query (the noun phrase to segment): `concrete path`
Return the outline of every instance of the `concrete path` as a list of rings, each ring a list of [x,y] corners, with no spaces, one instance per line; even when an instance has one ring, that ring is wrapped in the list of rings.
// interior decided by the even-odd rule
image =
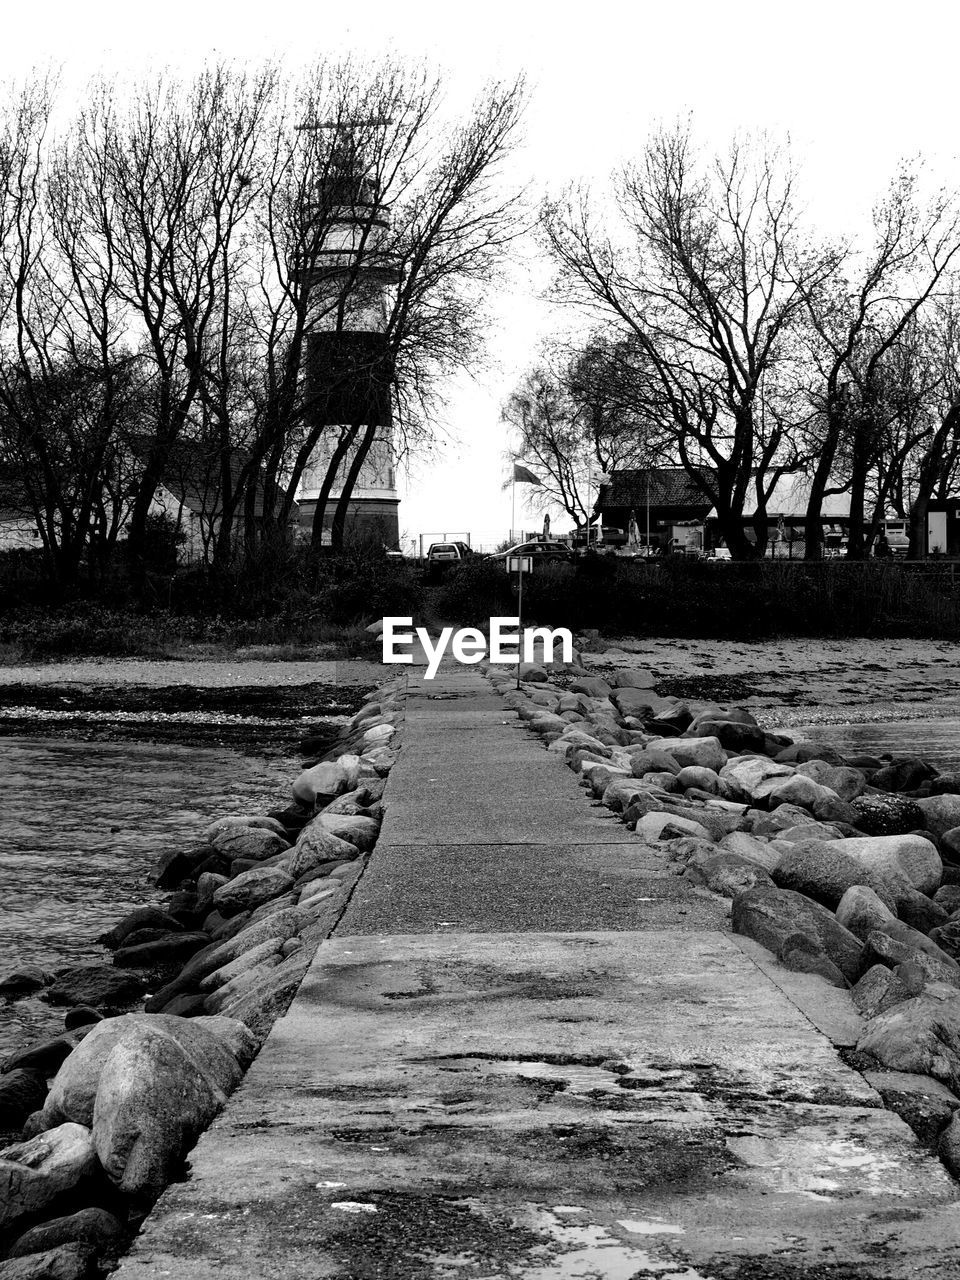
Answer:
[[[411,680],[400,761],[390,777],[388,816],[375,853],[333,938],[323,945],[288,1015],[278,1023],[238,1093],[191,1157],[192,1177],[165,1194],[118,1274],[121,1280],[188,1277],[407,1280],[802,1280],[946,1280],[960,1273],[960,1201],[957,1186],[834,1048],[855,1038],[847,999],[818,980],[785,974],[758,948],[730,934],[725,904],[675,878],[660,858],[578,789],[574,775],[523,730],[476,672],[459,669],[428,683]]]

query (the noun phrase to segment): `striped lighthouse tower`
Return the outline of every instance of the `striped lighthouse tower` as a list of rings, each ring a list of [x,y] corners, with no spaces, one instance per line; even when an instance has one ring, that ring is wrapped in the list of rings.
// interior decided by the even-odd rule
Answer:
[[[307,395],[311,425],[323,425],[324,431],[303,473],[298,494],[301,525],[312,528],[321,490],[338,446],[347,440],[323,514],[324,542],[329,544],[332,521],[358,449],[372,428],[376,434],[351,491],[345,531],[348,538],[368,538],[391,549],[399,544],[399,532],[390,389],[392,367],[386,335],[388,289],[399,277],[383,248],[389,226],[389,208],[379,203],[379,193],[358,162],[353,129],[386,122],[368,121],[303,127],[335,130],[326,179],[317,199],[317,218],[324,230],[322,247],[305,273],[309,306],[305,352]]]

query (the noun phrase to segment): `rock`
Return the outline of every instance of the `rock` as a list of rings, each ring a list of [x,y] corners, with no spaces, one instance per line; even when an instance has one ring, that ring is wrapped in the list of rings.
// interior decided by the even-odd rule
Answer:
[[[936,770],[928,763],[917,757],[909,757],[896,760],[875,772],[870,780],[872,786],[882,791],[901,792],[915,790],[922,782],[932,779],[936,776]]]
[[[855,825],[867,834],[872,836],[906,834],[923,825],[923,813],[915,801],[903,796],[888,794],[872,794],[858,796],[851,804],[856,814]]]
[[[939,839],[940,848],[945,858],[956,863],[960,862],[960,826],[946,830]]]
[[[868,1070],[863,1072],[864,1078],[881,1096],[886,1107],[899,1115],[910,1127],[924,1146],[935,1151],[942,1132],[960,1106],[960,1099],[942,1083],[927,1076],[897,1071],[876,1071]],[[945,1159],[953,1173],[959,1172]]]
[[[185,962],[210,942],[209,936],[201,931],[164,936],[154,941],[120,948],[114,953],[114,965],[125,968],[155,967]]]
[[[719,850],[708,856],[696,855],[688,861],[684,876],[695,884],[703,886],[724,897],[733,898],[738,894],[758,886],[772,887],[773,882],[769,874],[755,862],[727,851]]]
[[[699,839],[710,840],[710,834],[701,824],[693,820],[673,814],[654,810],[643,815],[638,819],[635,829],[641,839],[651,842],[676,838],[680,836],[691,836]]]
[[[943,1162],[952,1174],[956,1177],[960,1176],[960,1127],[956,1115],[952,1115],[938,1140],[937,1150]],[[939,1099],[940,1105],[940,1117],[947,1106],[945,1100]],[[951,1098],[956,1096],[951,1093]]]
[[[323,805],[348,789],[348,774],[338,762],[325,761],[303,771],[294,782],[292,790],[294,800],[300,804],[315,805]]]
[[[175,1041],[222,1093],[229,1093],[240,1079],[240,1067],[230,1048],[230,1042],[211,1028],[203,1018],[188,1019],[162,1014],[128,1014],[99,1023],[64,1063],[51,1085],[43,1110],[44,1119],[49,1123],[68,1120],[91,1127],[93,1121],[96,1097],[104,1066],[116,1047],[123,1042],[135,1044],[148,1037],[164,1036]]]
[[[960,795],[947,794],[918,799],[916,803],[923,816],[923,826],[937,837],[941,837],[954,828],[960,825]]]
[[[885,881],[884,877],[867,869],[857,860],[845,854],[840,847],[844,841],[821,842],[813,841],[808,843],[790,844],[782,853],[771,877],[779,887],[802,893],[829,907],[835,908],[850,887],[867,884],[891,908],[895,906],[897,899],[896,888]]]
[[[376,725],[365,731],[361,738],[365,750],[385,745],[395,736],[396,730],[393,725],[384,723]]]
[[[793,776],[795,770],[791,765],[778,764],[766,758],[755,756],[739,756],[728,761],[719,771],[721,778],[731,784],[737,792],[737,798],[744,799],[752,804],[765,803],[769,791],[776,785],[775,780]]]
[[[696,788],[711,794],[718,794],[720,782],[719,776],[714,770],[696,766],[687,766],[682,768],[676,779],[681,789]]]
[[[897,913],[902,922],[931,937],[933,931],[946,925],[949,919],[948,913],[926,896],[918,891],[912,891],[911,893],[900,895],[897,904]]]
[[[833,809],[828,816],[833,817],[835,813],[839,816],[842,807],[843,816],[839,820],[846,820],[852,811],[835,792],[799,772],[789,777],[770,780],[770,786],[765,791],[768,807],[772,810],[783,804],[793,804],[815,813],[818,818],[823,818],[824,814],[816,810]],[[762,787],[757,787],[757,798],[761,798]]]
[[[892,971],[880,963],[869,967],[853,988],[851,995],[858,1010],[865,1019],[870,1019],[880,1013],[922,993],[925,985],[926,975],[913,964],[902,964]]]
[[[833,914],[824,907],[793,891],[775,887],[750,889],[734,898],[732,913],[733,931],[753,938],[775,954],[790,968],[803,964],[802,951],[797,945],[797,938],[808,941],[813,958],[822,958],[836,969],[846,983],[853,983],[859,975],[862,949],[860,941],[837,921]]]
[[[47,1093],[46,1076],[39,1070],[26,1068],[17,1068],[0,1076],[0,1132],[9,1132],[20,1129],[29,1114],[42,1106]]]
[[[837,794],[845,801],[851,802],[863,792],[866,782],[864,775],[860,770],[830,764],[822,760],[811,760],[798,764],[796,771],[798,775],[806,776]]]
[[[894,968],[905,963],[917,964],[933,981],[946,983],[955,987],[960,987],[960,970],[955,962],[926,937],[898,920],[885,922],[869,932],[864,939],[863,962],[865,967],[878,963]]]
[[[92,1135],[99,1160],[110,1180],[127,1196],[152,1199],[166,1187],[178,1171],[182,1159],[225,1103],[225,1094],[178,1042],[147,1024],[134,1035],[120,1039],[102,1066],[94,1105]]]
[[[322,863],[355,858],[358,852],[355,846],[335,835],[326,825],[314,820],[302,832],[291,854],[285,862],[291,876],[296,880]]]
[[[196,994],[181,993],[164,1002],[155,1009],[151,1008],[151,1012],[162,1012],[170,1016],[177,1016],[183,1018],[193,1018],[206,1012],[205,999],[202,995]]]
[[[227,984],[240,975],[249,971],[271,956],[278,954],[285,940],[279,937],[274,937],[243,953],[234,960],[200,979],[199,987],[202,992],[211,992]]]
[[[364,852],[368,852],[373,848],[379,834],[379,824],[370,817],[329,814],[324,810],[315,821],[331,834]]]
[[[96,940],[111,949],[117,948],[131,934],[140,929],[147,928],[161,929],[171,932],[179,932],[182,928],[180,922],[166,911],[154,906],[138,907],[129,913],[110,930]]]
[[[49,1003],[63,1005],[86,1005],[109,1010],[121,1009],[137,1000],[143,992],[145,983],[139,976],[119,972],[111,966],[99,965],[72,966],[58,971],[53,984],[43,996]]]
[[[614,688],[654,689],[656,682],[656,677],[648,670],[633,668],[622,668],[615,671],[610,679]]]
[[[840,832],[837,825],[820,822],[812,819],[803,824],[788,827],[784,830],[777,832],[776,839],[781,842],[792,843],[798,843],[815,840],[820,841],[833,841],[841,838]]]
[[[937,946],[954,960],[960,960],[960,921],[950,921],[934,928],[929,933],[930,938]]]
[[[271,829],[259,827],[236,826],[230,825],[222,828],[212,842],[214,849],[231,859],[244,858],[260,862],[290,847],[290,843],[285,834],[282,835]]]
[[[685,732],[701,734],[715,737],[726,752],[733,754],[748,752],[764,753],[767,743],[767,735],[763,730],[755,725],[718,717],[698,717]]]
[[[64,1123],[24,1142],[0,1149],[0,1228],[6,1228],[26,1217],[39,1213],[64,1193],[72,1190],[97,1172],[97,1158],[89,1128],[75,1123]]]
[[[204,844],[188,850],[173,850],[161,856],[158,860],[152,876],[153,884],[159,889],[174,889],[185,881],[195,879],[197,867],[203,863],[215,851],[212,846]],[[156,908],[143,907],[135,909],[131,916],[157,910]],[[112,929],[105,937],[110,937],[115,933]],[[114,943],[105,945],[118,945],[121,938]],[[129,917],[120,924],[125,926]],[[132,931],[129,927],[126,932]]]
[[[605,680],[597,676],[583,676],[573,682],[570,687],[573,693],[581,693],[591,698],[607,698],[612,691],[611,685]]]
[[[886,836],[845,838],[838,843],[841,850],[875,872],[891,877],[901,873],[920,893],[931,894],[939,887],[942,877],[942,863],[935,846],[922,836],[906,834]]]
[[[80,1038],[78,1033],[63,1033],[32,1044],[7,1056],[4,1060],[2,1069],[5,1074],[22,1068],[43,1073],[46,1076],[51,1076],[56,1072],[63,1061],[73,1052]]]
[[[836,917],[839,923],[861,940],[865,940],[870,932],[895,919],[895,915],[874,890],[858,882],[845,890],[836,908]]]
[[[218,1037],[244,1072],[257,1054],[258,1043],[243,1023],[236,1019],[220,1016],[206,1016],[193,1019],[194,1026],[210,1032]]]
[[[939,905],[950,915],[960,909],[960,885],[952,884],[945,884],[940,887],[933,896],[933,901]]]
[[[903,1002],[869,1020],[862,1031],[856,1046],[859,1052],[869,1054],[885,1067],[907,1073],[932,1076],[956,1092],[960,1083],[960,996],[947,1000],[938,1000],[925,994]]]
[[[7,972],[0,980],[0,998],[13,999],[29,994],[41,989],[52,981],[52,976],[44,970],[34,966],[27,966]]]
[[[94,1252],[91,1246],[85,1243],[71,1243],[57,1248],[10,1259],[6,1262],[0,1262],[0,1280],[87,1280],[100,1273],[94,1264]]]
[[[683,800],[665,795],[642,793],[624,811],[622,819],[627,826],[636,827],[644,815],[650,813],[663,814],[697,824],[705,830],[709,838],[716,842],[739,827],[741,820],[740,815],[702,805],[688,803]]]
[[[223,1010],[226,1014],[244,1023],[260,1044],[265,1039],[276,1020],[286,1012],[312,960],[313,947],[296,953],[276,967],[255,987],[233,1001]]]
[[[223,914],[228,916],[246,910],[251,910],[291,889],[295,877],[281,866],[251,868],[219,888],[214,895],[214,906]]]
[[[717,738],[713,737],[668,739],[667,738],[655,739],[648,744],[648,751],[661,751],[674,759],[680,767],[694,766],[710,770],[717,774],[726,765],[727,757]]]
[[[641,777],[653,772],[669,772],[677,776],[681,770],[681,766],[676,758],[664,750],[653,750],[648,747],[634,749],[630,752],[631,772],[634,777]]]
[[[90,1207],[69,1215],[50,1220],[32,1228],[19,1237],[9,1252],[11,1257],[18,1257],[56,1248],[64,1244],[79,1243],[88,1245],[102,1253],[111,1252],[118,1248],[123,1234],[123,1227],[116,1217],[102,1208]]]
[[[282,837],[286,835],[284,824],[276,817],[269,815],[231,815],[216,820],[209,825],[204,833],[204,839],[207,843],[216,847],[215,843],[217,839],[227,831],[241,829],[260,829],[272,832]]]
[[[737,831],[724,836],[720,843],[720,848],[755,863],[771,874],[782,855],[768,843],[747,832]]]

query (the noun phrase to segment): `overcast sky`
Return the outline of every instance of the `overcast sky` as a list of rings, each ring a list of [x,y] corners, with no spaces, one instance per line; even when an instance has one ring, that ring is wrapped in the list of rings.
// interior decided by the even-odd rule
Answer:
[[[736,129],[763,129],[788,136],[802,171],[801,192],[812,223],[833,233],[860,225],[901,157],[923,153],[943,181],[960,184],[956,102],[957,8],[943,0],[914,0],[909,5],[845,0],[788,5],[752,0],[676,4],[595,0],[588,4],[495,0],[470,5],[451,0],[373,0],[345,4],[195,0],[23,3],[5,6],[0,75],[11,78],[35,63],[61,66],[66,93],[75,93],[95,71],[141,72],[166,66],[188,72],[213,54],[244,59],[283,56],[293,64],[349,50],[426,56],[449,71],[454,93],[467,99],[487,77],[526,71],[532,86],[520,170],[537,185],[557,191],[568,180],[584,176],[601,186],[614,165],[636,153],[654,123],[692,113],[696,135],[707,145],[722,147]],[[510,526],[510,493],[501,489],[508,443],[499,408],[554,320],[532,287],[519,282],[516,291],[498,300],[499,325],[491,337],[489,366],[456,382],[440,429],[446,440],[434,461],[418,463],[403,485],[400,525],[406,536],[471,533],[476,544],[498,542]]]

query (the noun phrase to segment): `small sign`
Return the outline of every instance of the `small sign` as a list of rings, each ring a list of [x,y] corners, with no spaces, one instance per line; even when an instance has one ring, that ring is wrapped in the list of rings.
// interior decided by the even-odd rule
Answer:
[[[530,573],[532,568],[532,557],[528,556],[510,556],[507,560],[507,566],[508,572],[515,573]]]

